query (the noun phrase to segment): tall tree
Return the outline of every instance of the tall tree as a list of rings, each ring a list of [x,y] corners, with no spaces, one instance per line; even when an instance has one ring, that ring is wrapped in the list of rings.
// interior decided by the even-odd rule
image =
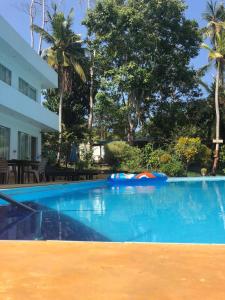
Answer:
[[[208,50],[209,52],[209,59],[216,62],[216,70],[215,91],[215,102],[216,122],[215,147],[214,160],[212,169],[212,173],[215,174],[218,166],[219,155],[220,135],[220,117],[219,96],[219,91],[221,79],[221,69],[224,63],[225,59],[225,32],[222,28],[221,31],[217,32],[215,38],[215,49],[211,48],[207,45],[202,43],[202,47]],[[221,24],[221,26],[225,26],[225,24]]]
[[[42,14],[41,21],[41,27],[44,31],[45,27],[46,21],[46,2],[45,0],[41,0],[42,13],[41,16]],[[43,37],[41,33],[39,36],[38,52],[39,55],[41,55],[42,49],[42,45]],[[31,27],[32,29],[32,26]]]
[[[62,118],[63,102],[64,94],[70,90],[71,86],[71,79],[70,72],[72,68],[80,77],[84,81],[86,80],[85,73],[82,64],[84,64],[84,50],[82,47],[82,42],[79,35],[75,34],[72,29],[73,19],[73,9],[71,9],[67,17],[61,12],[58,12],[56,5],[53,5],[53,11],[52,15],[48,10],[47,12],[50,28],[51,26],[51,33],[36,25],[33,25],[34,30],[42,35],[43,39],[51,46],[43,51],[42,55],[47,61],[58,73],[59,106],[59,141],[58,162],[60,162],[61,147],[62,137]]]
[[[89,101],[89,105],[88,122],[89,138],[89,142],[91,142],[92,138],[92,131],[94,115],[94,78],[95,58],[95,51],[92,46],[90,33],[88,31],[87,40],[87,47],[88,55],[90,59],[90,66],[89,70],[90,76],[90,84]],[[88,11],[92,8],[96,1],[94,0],[79,0],[82,2],[86,4],[87,6],[87,11]]]
[[[30,25],[30,43],[32,48],[34,48],[34,34],[33,27],[34,23],[35,11],[35,1],[33,0],[31,0],[29,8]]]
[[[205,13],[203,15],[204,19],[208,22],[207,27],[203,29],[206,38],[210,38],[211,47],[205,44],[201,46],[209,51],[209,60],[215,62],[216,69],[215,88],[215,104],[216,122],[216,126],[215,141],[216,139],[215,147],[214,160],[212,169],[212,173],[215,175],[218,166],[219,156],[219,151],[220,129],[220,111],[219,98],[220,90],[224,89],[224,88],[225,55],[225,12],[224,5],[221,3],[210,1],[207,4],[207,8]]]
[[[190,59],[197,55],[201,39],[196,22],[188,20],[184,17],[185,6],[183,1],[177,0],[162,1],[154,0],[104,0],[98,2],[93,10],[89,11],[88,15],[84,23],[88,26],[89,34],[93,36],[93,44],[96,51],[96,56],[95,60],[97,73],[96,76],[100,83],[100,91],[103,90],[109,95],[116,92],[117,96],[117,101],[124,113],[126,121],[126,133],[128,141],[132,143],[137,129],[141,127],[144,120],[149,117],[149,103],[154,99],[160,99],[163,101],[176,101],[182,98],[197,88],[195,77],[196,73],[189,65]],[[111,82],[111,87],[107,89],[104,85],[109,85]]]

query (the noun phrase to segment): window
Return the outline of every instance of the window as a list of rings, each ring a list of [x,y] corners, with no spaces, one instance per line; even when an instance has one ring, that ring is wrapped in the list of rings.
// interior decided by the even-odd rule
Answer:
[[[11,85],[11,71],[1,64],[0,65],[0,80],[8,84],[9,85]]]
[[[18,158],[24,160],[30,160],[28,159],[36,160],[37,156],[37,138],[22,132],[18,132]]]
[[[37,158],[37,138],[32,136],[31,139],[31,160],[36,160]]]
[[[5,127],[0,126],[0,158],[3,159],[9,159],[10,140],[10,129]]]
[[[23,79],[19,78],[19,91],[26,95],[27,96],[35,101],[37,101],[37,92],[35,88],[34,88],[25,81]]]
[[[23,159],[25,160],[30,159],[30,148],[29,135],[25,133],[21,132],[19,132],[18,135],[18,157],[19,159]]]

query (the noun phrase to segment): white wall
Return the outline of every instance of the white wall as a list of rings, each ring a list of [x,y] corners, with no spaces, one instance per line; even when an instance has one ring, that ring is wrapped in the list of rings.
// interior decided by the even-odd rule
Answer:
[[[31,72],[22,65],[21,65],[20,61],[18,61],[13,57],[9,57],[0,47],[0,64],[1,64],[7,68],[12,72],[12,82],[11,87],[17,90],[19,90],[19,77],[26,81],[28,83],[34,88],[36,89],[37,93],[37,102],[41,103],[41,83],[37,73]],[[34,101],[34,100],[27,97],[30,101]]]
[[[6,53],[9,58],[14,57],[16,61],[22,63],[20,65],[30,69],[32,73],[38,73],[40,80],[43,89],[48,88],[56,88],[58,84],[57,73],[51,68],[49,66],[30,46],[16,31],[0,14],[0,41],[1,49],[5,49]]]
[[[44,107],[39,103],[36,102],[5,83],[0,80],[0,112],[7,113],[12,116],[12,115],[24,122],[29,122],[35,126],[38,127],[44,131],[53,131],[51,130],[58,131],[58,116]]]
[[[4,114],[0,112],[0,126],[2,126],[6,127],[10,129],[10,159],[17,159],[18,157],[18,131],[20,131],[28,134],[37,138],[37,157],[41,155],[41,134],[40,129],[27,122],[23,122],[14,117],[12,117],[6,114]]]
[[[99,145],[97,146],[93,146],[93,157],[94,161],[98,162],[99,161],[102,159],[104,159],[105,155],[105,150],[103,145]]]

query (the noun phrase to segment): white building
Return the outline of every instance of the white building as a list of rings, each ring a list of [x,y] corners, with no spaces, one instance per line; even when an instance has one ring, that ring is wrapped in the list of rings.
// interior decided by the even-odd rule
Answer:
[[[41,103],[41,89],[57,88],[57,73],[35,52],[5,20],[0,15],[0,158],[13,159],[39,159],[41,154],[41,131],[54,131],[58,130],[58,116],[52,112],[43,107]]]

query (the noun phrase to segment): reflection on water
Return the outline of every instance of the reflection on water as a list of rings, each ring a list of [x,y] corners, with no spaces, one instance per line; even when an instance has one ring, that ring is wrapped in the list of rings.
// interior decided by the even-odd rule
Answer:
[[[176,182],[159,186],[130,186],[108,186],[72,191],[68,187],[68,191],[50,198],[43,198],[28,203],[40,211],[35,214],[28,214],[14,207],[8,206],[0,207],[0,239],[51,239],[70,240],[115,241],[160,242],[201,243],[225,243],[225,181],[216,182]]]

